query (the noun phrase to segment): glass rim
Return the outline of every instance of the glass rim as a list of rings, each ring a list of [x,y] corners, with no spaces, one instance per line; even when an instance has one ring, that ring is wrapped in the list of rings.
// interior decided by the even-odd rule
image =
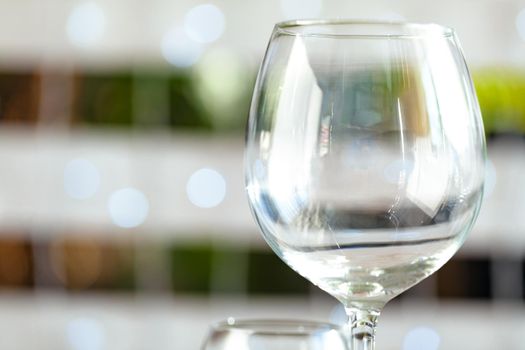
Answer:
[[[306,335],[321,331],[327,332],[333,330],[338,331],[342,330],[340,326],[326,322],[304,320],[284,319],[244,319],[228,318],[228,319],[211,324],[211,331],[227,331],[246,332],[252,334],[273,335],[271,334],[286,335]]]
[[[393,39],[414,38],[432,36],[452,37],[456,34],[453,28],[434,23],[426,23],[395,21],[367,20],[337,19],[295,19],[276,23],[274,29],[275,32],[285,35],[304,37],[349,38],[386,38]],[[297,29],[301,29],[315,26],[328,28],[333,27],[343,26],[356,28],[366,26],[373,28],[388,27],[399,30],[403,30],[406,32],[398,33],[390,32],[386,31],[377,33],[365,33],[367,32],[356,33],[351,30],[332,33],[328,33],[320,31],[313,31],[303,32]]]

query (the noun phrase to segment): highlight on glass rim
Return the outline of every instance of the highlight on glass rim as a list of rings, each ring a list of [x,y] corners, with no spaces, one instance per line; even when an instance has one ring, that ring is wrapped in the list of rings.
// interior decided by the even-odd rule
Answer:
[[[57,0],[43,6],[35,2],[0,2],[0,225],[0,335],[5,349],[102,350],[176,349],[195,350],[320,350],[523,349],[521,320],[525,295],[525,227],[521,218],[525,208],[525,62],[525,4],[512,0],[475,3],[447,1],[418,5],[410,1],[360,3],[319,0],[274,0],[267,2],[160,0],[133,3],[113,0]]]

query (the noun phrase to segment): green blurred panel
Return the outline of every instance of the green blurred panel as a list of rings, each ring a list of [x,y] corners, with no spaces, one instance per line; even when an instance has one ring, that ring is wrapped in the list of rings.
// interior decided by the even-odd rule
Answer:
[[[115,72],[104,74],[93,74],[87,73],[80,78],[79,89],[75,109],[75,116],[81,123],[114,126],[130,126],[133,122],[133,75],[129,72]]]
[[[205,293],[209,292],[210,286],[212,251],[209,246],[187,246],[183,247],[175,247],[171,252],[171,270],[172,288],[174,292],[197,293]]]
[[[251,294],[308,294],[310,283],[290,268],[272,252],[262,252],[256,251],[250,253],[249,261],[248,280],[248,292]]]
[[[513,133],[525,133],[525,72],[519,69],[505,68],[486,68],[473,73],[473,78],[484,122],[486,134]]]
[[[188,128],[204,130],[212,130],[212,124],[205,114],[201,104],[198,100],[193,89],[192,80],[188,75],[173,75],[169,81],[169,123],[172,127],[181,128]]]
[[[249,255],[249,251],[240,250],[233,248],[224,247],[224,248],[214,250],[212,258],[212,269],[211,290],[213,293],[236,294],[245,293],[246,291]]]
[[[170,79],[166,72],[141,71],[135,72],[133,82],[133,103],[135,122],[136,125],[146,128],[151,127],[164,127],[170,125]]]

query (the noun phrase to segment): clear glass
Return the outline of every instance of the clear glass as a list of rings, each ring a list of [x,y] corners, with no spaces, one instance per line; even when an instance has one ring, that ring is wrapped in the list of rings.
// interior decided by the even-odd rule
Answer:
[[[337,326],[325,323],[306,321],[268,320],[230,320],[213,325],[203,346],[202,350],[347,350],[345,331]]]
[[[484,133],[478,104],[465,61],[453,30],[432,24],[358,23],[343,21],[294,21],[277,24],[271,37],[256,83],[247,131],[245,162],[246,187],[252,211],[269,246],[293,269],[344,304],[349,316],[354,349],[373,349],[375,325],[380,312],[388,301],[436,271],[459,249],[476,218],[482,198],[485,155]]]

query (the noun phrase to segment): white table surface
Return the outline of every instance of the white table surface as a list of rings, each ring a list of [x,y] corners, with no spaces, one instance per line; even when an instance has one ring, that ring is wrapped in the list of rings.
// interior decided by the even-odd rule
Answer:
[[[205,297],[149,295],[138,296],[126,295],[67,294],[42,292],[25,294],[0,293],[0,349],[81,350],[153,350],[177,349],[198,350],[205,336],[209,323],[230,317],[249,318],[297,318],[341,322],[343,316],[336,303],[328,299],[278,298],[261,298]],[[387,307],[380,319],[377,341],[379,350],[416,350],[404,344],[405,336],[419,327],[429,328],[439,336],[439,348],[432,344],[422,344],[419,350],[500,349],[512,350],[525,349],[525,308],[523,303],[499,304],[425,301],[418,303],[398,303]]]

